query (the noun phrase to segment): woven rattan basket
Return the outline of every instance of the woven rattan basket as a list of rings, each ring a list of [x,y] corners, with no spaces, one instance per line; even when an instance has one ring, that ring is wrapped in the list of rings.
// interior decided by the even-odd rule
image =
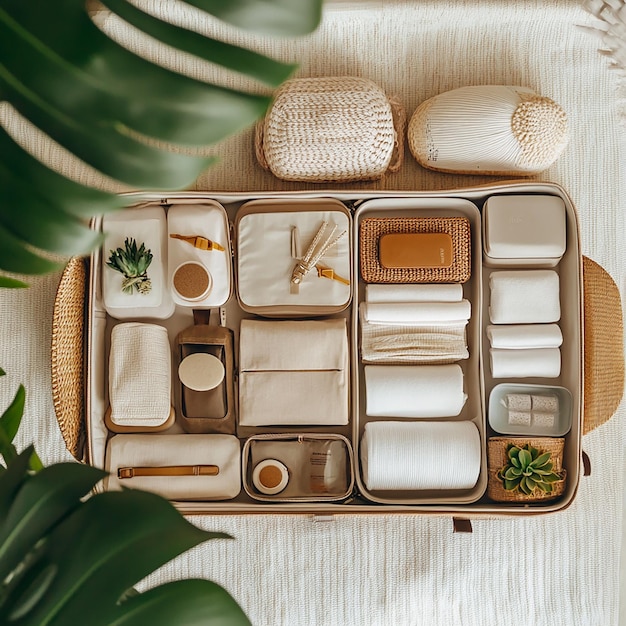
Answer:
[[[359,235],[360,261],[361,274],[364,281],[374,283],[463,283],[469,280],[471,272],[471,245],[469,219],[462,217],[441,218],[437,217],[428,217],[424,218],[366,218],[361,221]],[[387,268],[382,266],[379,259],[379,243],[381,236],[390,233],[448,233],[452,239],[453,261],[449,267],[405,268]]]
[[[256,126],[255,149],[259,163],[280,179],[291,181],[314,182],[342,182],[381,179],[386,173],[398,171],[403,159],[406,118],[403,107],[396,100],[388,98],[375,83],[359,77],[298,78],[287,82],[277,91],[273,103],[264,119]]]
[[[533,502],[544,501],[558,498],[565,491],[566,473],[562,466],[565,438],[539,437],[534,438],[520,437],[491,437],[488,441],[488,480],[487,493],[488,497],[497,502]],[[547,452],[551,453],[552,471],[562,476],[562,480],[552,483],[553,490],[550,494],[536,489],[530,496],[518,490],[505,490],[502,481],[497,477],[497,473],[507,464],[508,459],[507,452],[510,445],[521,447],[528,444],[537,449],[542,453]]]

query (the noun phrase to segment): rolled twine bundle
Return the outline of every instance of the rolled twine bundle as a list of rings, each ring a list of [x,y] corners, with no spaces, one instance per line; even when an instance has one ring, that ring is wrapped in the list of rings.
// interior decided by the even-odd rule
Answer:
[[[471,489],[476,484],[480,471],[481,453],[480,436],[476,426],[472,421],[449,422],[407,422],[377,421],[366,424],[361,446],[361,459],[365,484],[369,490],[392,490]]]
[[[532,175],[548,168],[561,154],[568,142],[568,128],[566,114],[560,106],[549,98],[538,95],[528,88],[514,86],[484,85],[463,87],[440,94],[421,104],[412,116],[408,129],[408,144],[413,155],[424,168],[448,172],[491,175]]]

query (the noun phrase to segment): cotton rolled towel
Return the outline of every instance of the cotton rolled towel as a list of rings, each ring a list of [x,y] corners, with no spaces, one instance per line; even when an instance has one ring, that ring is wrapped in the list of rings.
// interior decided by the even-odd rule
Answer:
[[[556,348],[561,346],[563,339],[562,333],[558,324],[522,324],[518,325],[491,325],[487,327],[487,336],[490,342],[491,348],[502,349],[525,349],[548,348]]]
[[[492,378],[527,378],[531,377],[546,378],[555,378],[560,375],[561,365],[560,348],[543,348],[539,349],[524,349],[520,350],[490,349]]]
[[[459,415],[467,398],[463,390],[463,375],[460,365],[373,365],[365,366],[366,404],[366,415],[373,417],[428,418],[450,417]]]
[[[173,418],[171,403],[171,356],[167,330],[160,325],[130,322],[116,325],[111,331],[111,346],[109,360],[109,370],[110,428],[116,430],[117,427],[151,430],[161,427]]]
[[[368,284],[366,287],[366,300],[368,303],[413,302],[454,302],[461,301],[463,297],[463,288],[461,284]]]
[[[364,321],[371,324],[398,325],[404,324],[408,325],[429,324],[434,323],[441,324],[445,323],[466,322],[471,318],[471,306],[469,300],[462,300],[457,302],[423,302],[415,303],[411,302],[389,303],[365,303],[361,304],[362,317]]]
[[[377,421],[366,424],[360,451],[364,482],[368,490],[433,490],[470,489],[475,486],[479,476],[481,461],[481,448],[479,431],[472,421],[448,422],[409,422]]]
[[[557,322],[560,318],[559,276],[554,270],[515,270],[513,271],[495,271],[490,274],[490,319],[493,324],[517,324],[546,323]]]

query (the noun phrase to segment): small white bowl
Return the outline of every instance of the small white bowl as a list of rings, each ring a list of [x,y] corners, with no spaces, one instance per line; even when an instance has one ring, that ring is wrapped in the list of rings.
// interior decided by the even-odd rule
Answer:
[[[279,493],[285,489],[289,481],[289,473],[287,467],[281,462],[275,459],[267,459],[258,463],[253,470],[252,481],[256,489],[260,492],[267,495],[274,495]],[[261,472],[270,468],[278,471],[281,479],[277,482],[273,476],[271,484],[267,484],[262,481]]]

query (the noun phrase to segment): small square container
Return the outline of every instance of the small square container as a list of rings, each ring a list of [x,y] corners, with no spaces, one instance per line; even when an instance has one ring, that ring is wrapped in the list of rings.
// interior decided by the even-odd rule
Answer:
[[[483,235],[485,264],[493,267],[508,266],[536,266],[553,267],[558,264],[565,251],[566,241],[565,205],[561,198],[548,195],[532,195],[511,195],[491,196],[486,200],[483,210]]]
[[[499,434],[508,435],[541,436],[561,437],[568,433],[572,425],[572,397],[570,391],[564,387],[543,385],[499,384],[493,388],[489,398],[488,417],[490,427]]]

